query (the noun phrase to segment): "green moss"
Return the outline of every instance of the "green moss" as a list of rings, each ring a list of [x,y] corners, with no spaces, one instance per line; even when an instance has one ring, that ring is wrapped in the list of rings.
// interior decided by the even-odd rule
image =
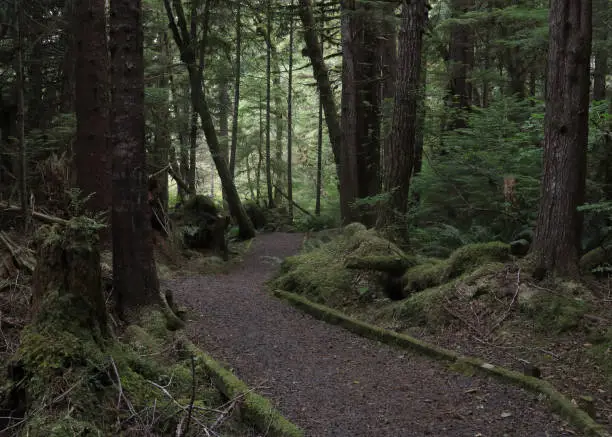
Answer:
[[[448,259],[442,260],[428,258],[418,265],[407,270],[404,276],[405,290],[408,292],[414,292],[419,291],[445,283],[453,279],[472,272],[484,265],[490,264],[496,262],[502,262],[510,259],[510,246],[500,242],[491,242],[466,245],[453,252]]]
[[[373,230],[366,230],[362,224],[351,224],[346,227],[344,234],[330,241],[299,255],[287,258],[282,264],[279,276],[269,283],[272,288],[292,291],[306,296],[310,299],[330,305],[340,305],[348,299],[354,299],[359,298],[359,294],[354,288],[354,281],[360,272],[345,268],[345,259],[352,257],[360,257],[397,256],[405,258],[405,254],[395,245],[387,240],[382,238]]]
[[[367,230],[366,226],[360,223],[356,222],[349,224],[344,227],[343,232],[344,236],[349,237],[353,236],[355,234],[360,231]]]
[[[582,274],[591,274],[595,268],[609,263],[610,259],[610,251],[602,247],[598,247],[583,255],[580,260],[580,269]]]
[[[443,279],[447,266],[445,262],[438,260],[431,260],[415,266],[407,270],[403,278],[406,292],[415,292],[439,285]]]
[[[536,328],[542,332],[553,333],[561,333],[579,327],[583,317],[590,309],[590,304],[583,298],[570,295],[566,293],[553,293],[542,291],[533,295],[529,300],[528,304],[521,305],[521,311],[526,315],[534,320]]]
[[[510,259],[510,245],[500,242],[490,242],[486,243],[469,244],[458,249],[451,255],[447,261],[447,269],[445,273],[445,279],[451,279],[457,277],[478,267],[484,264],[492,262],[502,262]]]

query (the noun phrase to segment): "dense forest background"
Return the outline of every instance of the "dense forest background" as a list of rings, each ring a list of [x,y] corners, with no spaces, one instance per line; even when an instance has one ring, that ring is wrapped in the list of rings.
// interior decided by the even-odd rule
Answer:
[[[166,211],[195,191],[227,200],[236,218],[236,196],[268,208],[283,207],[301,228],[319,228],[357,220],[381,227],[428,255],[444,256],[463,243],[500,239],[508,242],[534,230],[541,198],[545,133],[546,81],[556,74],[587,76],[591,86],[576,85],[588,100],[588,143],[569,146],[587,150],[586,184],[571,202],[577,206],[585,202],[585,231],[580,237],[580,254],[600,246],[606,241],[612,189],[609,76],[610,1],[593,1],[592,44],[581,38],[579,54],[568,45],[559,53],[550,53],[549,7],[539,2],[476,2],[465,0],[432,3],[268,1],[255,2],[177,1],[143,1],[147,173],[159,180],[161,204]],[[106,21],[103,2],[53,1],[14,2],[3,2],[2,60],[2,198],[8,203],[41,209],[59,217],[66,214],[77,185],[85,195],[96,191],[98,209],[110,200],[110,180],[101,176],[112,152],[109,148],[109,58],[107,43],[94,35]],[[548,90],[551,109],[555,98],[565,100],[550,117],[579,113],[580,99],[556,87]],[[581,173],[581,158],[559,170]]]

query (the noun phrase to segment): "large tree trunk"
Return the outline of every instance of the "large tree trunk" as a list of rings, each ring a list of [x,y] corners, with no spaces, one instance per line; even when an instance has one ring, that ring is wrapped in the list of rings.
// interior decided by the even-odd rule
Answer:
[[[113,147],[113,205],[112,212],[113,234],[113,291],[120,314],[127,320],[136,320],[144,306],[162,306],[156,267],[153,255],[153,243],[148,198],[145,147],[143,37],[141,0],[111,0],[110,11],[110,20],[112,103],[111,130]]]
[[[244,209],[229,170],[227,162],[223,156],[214,125],[202,87],[202,69],[197,67],[193,43],[190,36],[181,2],[177,0],[173,2],[178,19],[178,27],[175,21],[170,0],[164,0],[164,2],[174,39],[181,53],[181,57],[187,68],[190,82],[192,105],[199,116],[204,134],[223,187],[231,214],[236,219],[239,229],[239,237],[243,239],[255,237],[255,229]]]
[[[549,272],[561,275],[577,275],[578,271],[582,217],[576,208],[584,202],[586,167],[586,157],[588,130],[589,74],[591,47],[591,1],[551,0],[549,19],[548,72],[546,91],[546,105],[542,192],[533,248],[538,274]]]
[[[343,77],[342,124],[342,140],[343,156],[354,155],[347,161],[341,161],[341,168],[354,165],[355,169],[348,169],[348,174],[353,175],[354,179],[348,178],[341,180],[341,192],[345,191],[345,196],[341,196],[341,202],[346,204],[340,210],[348,211],[352,202],[359,198],[365,198],[377,195],[380,190],[380,122],[381,84],[379,80],[380,75],[376,67],[380,65],[376,60],[377,42],[379,36],[379,18],[374,7],[360,0],[342,2]],[[359,213],[355,210],[343,218],[345,222],[357,219],[367,225],[374,225],[375,215],[374,209],[366,208]],[[350,188],[342,187],[345,182],[357,186]]]
[[[316,26],[312,10],[312,1],[308,0],[299,0],[299,13],[303,28],[305,41],[308,55],[312,65],[314,77],[316,79],[320,97],[324,110],[326,123],[328,128],[328,133],[337,170],[338,180],[341,180],[341,171],[340,167],[341,157],[341,147],[342,133],[340,125],[340,121],[332,87],[330,82],[328,70],[324,62],[322,48],[316,33]]]
[[[76,45],[76,98],[75,102],[77,122],[76,142],[74,153],[76,172],[76,183],[84,195],[92,195],[86,205],[92,212],[110,212],[112,203],[112,149],[108,140],[109,126],[109,111],[110,99],[109,88],[110,82],[108,66],[108,53],[106,23],[105,0],[77,0],[76,5],[75,35]],[[103,246],[110,242],[110,227],[101,232],[101,242]]]
[[[384,142],[383,190],[389,194],[389,200],[379,211],[377,227],[389,226],[405,218],[409,204],[409,184],[414,165],[417,134],[417,125],[418,109],[423,96],[423,91],[421,77],[421,55],[423,47],[423,34],[427,17],[427,8],[424,0],[417,0],[410,2],[405,0],[402,4],[402,20],[399,35],[399,63],[397,71],[392,122],[392,128],[388,140]]]
[[[349,16],[353,11],[342,11],[341,20],[342,46],[343,46],[342,69],[341,132],[339,191],[341,216],[344,225],[354,221],[358,221],[359,217],[352,203],[359,197],[358,184],[356,139],[357,132],[356,117],[357,87],[355,83],[355,62],[351,39],[355,32],[353,22]]]

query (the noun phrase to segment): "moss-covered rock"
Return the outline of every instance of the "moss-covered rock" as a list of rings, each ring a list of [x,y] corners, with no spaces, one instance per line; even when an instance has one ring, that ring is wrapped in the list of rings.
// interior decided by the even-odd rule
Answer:
[[[361,223],[354,223],[346,226],[337,237],[327,242],[311,246],[309,250],[299,255],[287,258],[282,264],[280,275],[270,283],[273,288],[290,291],[302,294],[312,300],[330,305],[339,305],[349,299],[360,299],[362,295],[359,290],[377,288],[384,291],[382,278],[354,270],[347,269],[345,263],[347,259],[382,257],[394,257],[404,259],[409,259],[396,245],[378,235],[375,230],[367,230]],[[357,284],[356,278],[361,277],[361,282]]]
[[[451,255],[447,261],[447,269],[445,273],[445,279],[451,279],[457,277],[482,265],[492,262],[502,262],[510,259],[510,245],[500,242],[490,242],[488,243],[479,243],[466,245],[458,249]]]
[[[432,259],[423,263],[422,263],[408,269],[404,275],[405,291],[408,292],[416,292],[424,290],[431,287],[434,287],[442,283],[447,268],[447,264],[441,260]]]
[[[447,282],[464,274],[472,272],[482,266],[495,262],[503,262],[510,259],[510,246],[500,242],[492,242],[488,243],[480,243],[463,246],[452,253],[449,258],[442,260],[430,258],[426,258],[419,264],[407,270],[404,276],[405,290],[408,292],[414,292],[423,290],[430,287],[434,287]]]

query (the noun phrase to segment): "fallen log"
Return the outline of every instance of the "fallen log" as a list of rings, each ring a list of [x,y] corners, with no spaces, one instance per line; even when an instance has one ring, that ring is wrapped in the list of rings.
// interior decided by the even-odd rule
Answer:
[[[363,257],[349,257],[345,262],[345,267],[349,269],[368,270],[372,270],[386,272],[402,272],[411,267],[417,264],[415,257],[387,256],[367,256]]]

